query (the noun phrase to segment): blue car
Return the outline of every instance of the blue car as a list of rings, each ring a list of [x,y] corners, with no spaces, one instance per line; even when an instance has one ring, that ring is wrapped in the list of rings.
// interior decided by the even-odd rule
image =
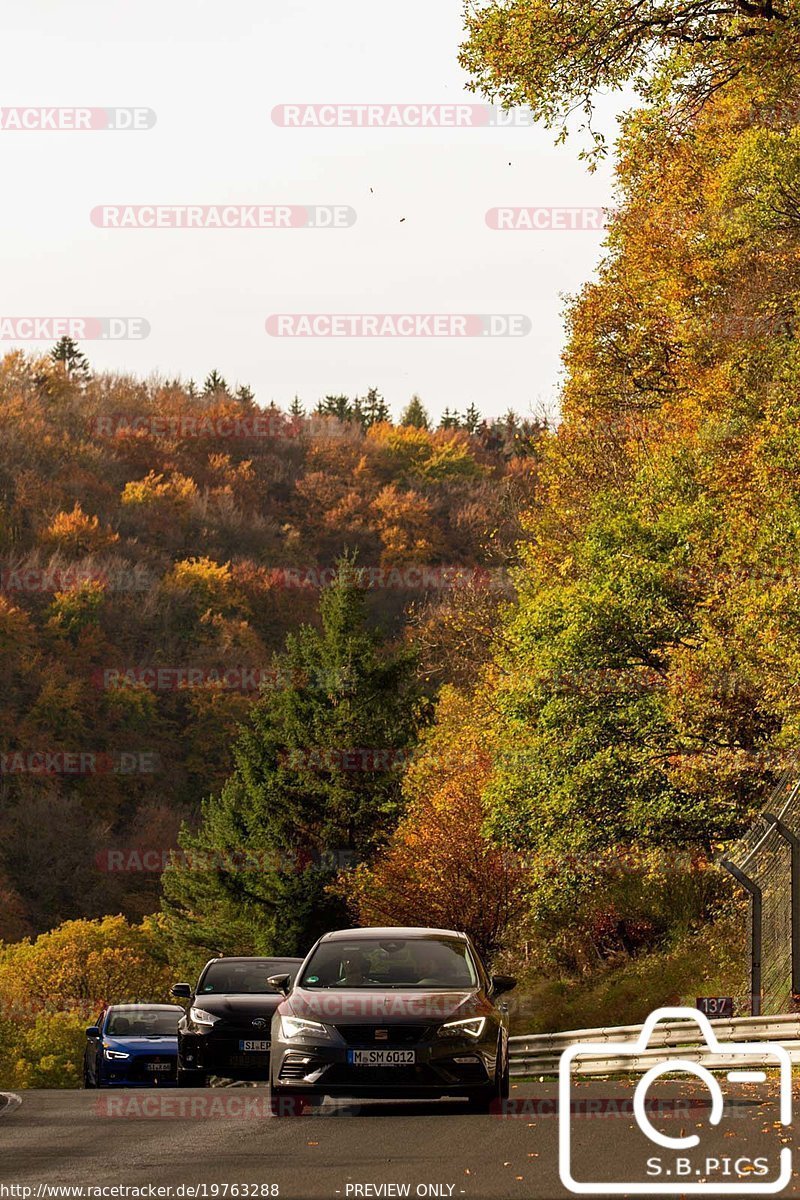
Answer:
[[[175,1086],[177,1073],[178,1021],[183,1015],[183,1009],[175,1005],[149,1004],[108,1005],[102,1012],[96,1024],[86,1029],[87,1043],[84,1056],[83,1083],[86,1088],[121,1086]]]

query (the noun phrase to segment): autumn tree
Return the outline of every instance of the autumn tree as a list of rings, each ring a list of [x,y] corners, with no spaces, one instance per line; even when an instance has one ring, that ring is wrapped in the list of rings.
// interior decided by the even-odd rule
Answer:
[[[80,1085],[82,1054],[85,1043],[85,1027],[93,1021],[106,1002],[167,1002],[171,975],[164,952],[165,944],[157,921],[149,919],[138,925],[130,925],[122,916],[70,921],[47,933],[15,944],[0,944],[0,1083],[10,1087],[75,1087]]]
[[[484,833],[486,811],[482,793],[491,772],[492,760],[485,699],[446,688],[439,700],[436,722],[406,774],[403,786],[408,808],[388,844],[372,861],[341,873],[335,889],[347,898],[357,922],[364,925],[423,925],[462,930],[470,934],[482,956],[490,962],[514,931],[514,924],[527,909],[525,861],[488,840]]]
[[[536,117],[566,133],[568,117],[578,109],[590,126],[596,94],[634,84],[645,99],[658,101],[665,97],[690,120],[697,108],[734,80],[747,78],[756,83],[769,73],[776,87],[776,98],[800,59],[800,10],[794,0],[700,0],[694,3],[629,2],[582,0],[567,7],[560,0],[491,0],[466,9],[466,39],[461,49],[460,64],[469,72],[474,87],[505,105],[528,105]],[[603,146],[602,134],[594,130],[595,146]]]

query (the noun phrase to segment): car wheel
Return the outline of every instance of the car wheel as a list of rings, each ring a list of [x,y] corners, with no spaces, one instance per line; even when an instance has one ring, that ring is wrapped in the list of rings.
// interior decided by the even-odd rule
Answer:
[[[497,1097],[501,1102],[510,1098],[510,1060],[508,1050],[506,1050],[503,1069],[498,1083],[497,1092]]]
[[[178,1087],[191,1088],[202,1088],[207,1086],[207,1078],[206,1073],[201,1070],[183,1068],[178,1065],[176,1083]]]
[[[469,1097],[469,1106],[472,1111],[486,1113],[500,1110],[503,1101],[507,1099],[510,1093],[510,1084],[509,1061],[508,1056],[503,1057],[502,1045],[499,1045],[496,1066],[495,1081],[482,1092]]]

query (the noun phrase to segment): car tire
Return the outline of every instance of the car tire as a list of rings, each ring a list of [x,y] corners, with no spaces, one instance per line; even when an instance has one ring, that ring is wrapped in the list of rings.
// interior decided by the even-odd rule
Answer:
[[[207,1086],[207,1076],[205,1072],[201,1070],[183,1068],[179,1065],[177,1069],[176,1086],[186,1088],[203,1088]]]
[[[503,1055],[502,1044],[498,1048],[498,1054],[495,1075],[495,1081],[482,1092],[469,1097],[469,1106],[472,1111],[482,1113],[500,1111],[503,1101],[507,1100],[510,1094],[510,1065],[507,1052]]]
[[[503,1069],[497,1087],[497,1099],[502,1102],[509,1099],[510,1095],[510,1060],[507,1046],[506,1049]]]

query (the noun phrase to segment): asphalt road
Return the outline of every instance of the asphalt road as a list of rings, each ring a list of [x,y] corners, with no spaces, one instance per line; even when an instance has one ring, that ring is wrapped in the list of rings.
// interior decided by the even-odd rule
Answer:
[[[505,1116],[472,1114],[456,1101],[444,1104],[379,1102],[356,1105],[329,1102],[304,1117],[278,1118],[271,1116],[266,1088],[128,1090],[117,1092],[23,1091],[21,1104],[0,1104],[0,1197],[26,1196],[7,1185],[30,1186],[35,1200],[37,1185],[172,1185],[171,1197],[191,1196],[185,1185],[208,1185],[194,1196],[224,1197],[212,1184],[258,1184],[258,1194],[301,1200],[324,1197],[361,1200],[385,1197],[553,1198],[570,1195],[559,1182],[557,1084],[525,1082],[513,1088],[514,1113]],[[779,1125],[774,1092],[763,1096],[754,1085],[733,1085],[735,1094],[718,1129],[707,1124],[709,1109],[694,1090],[668,1082],[654,1085],[649,1095],[662,1115],[652,1114],[653,1125],[672,1137],[697,1132],[702,1141],[692,1160],[691,1181],[713,1178],[724,1188],[736,1161],[745,1166],[744,1181],[758,1181],[758,1167],[747,1169],[747,1162],[763,1156],[774,1166],[782,1146],[791,1143],[791,1133]],[[655,1146],[638,1130],[630,1113],[633,1085],[596,1081],[577,1085],[573,1095],[574,1174],[581,1180],[640,1179],[649,1155],[661,1155],[662,1183],[680,1153]],[[800,1196],[797,1171],[784,1195]],[[37,1195],[44,1200],[58,1194],[45,1189]],[[710,1155],[721,1165],[707,1169]],[[278,1185],[272,1194],[261,1185]]]

